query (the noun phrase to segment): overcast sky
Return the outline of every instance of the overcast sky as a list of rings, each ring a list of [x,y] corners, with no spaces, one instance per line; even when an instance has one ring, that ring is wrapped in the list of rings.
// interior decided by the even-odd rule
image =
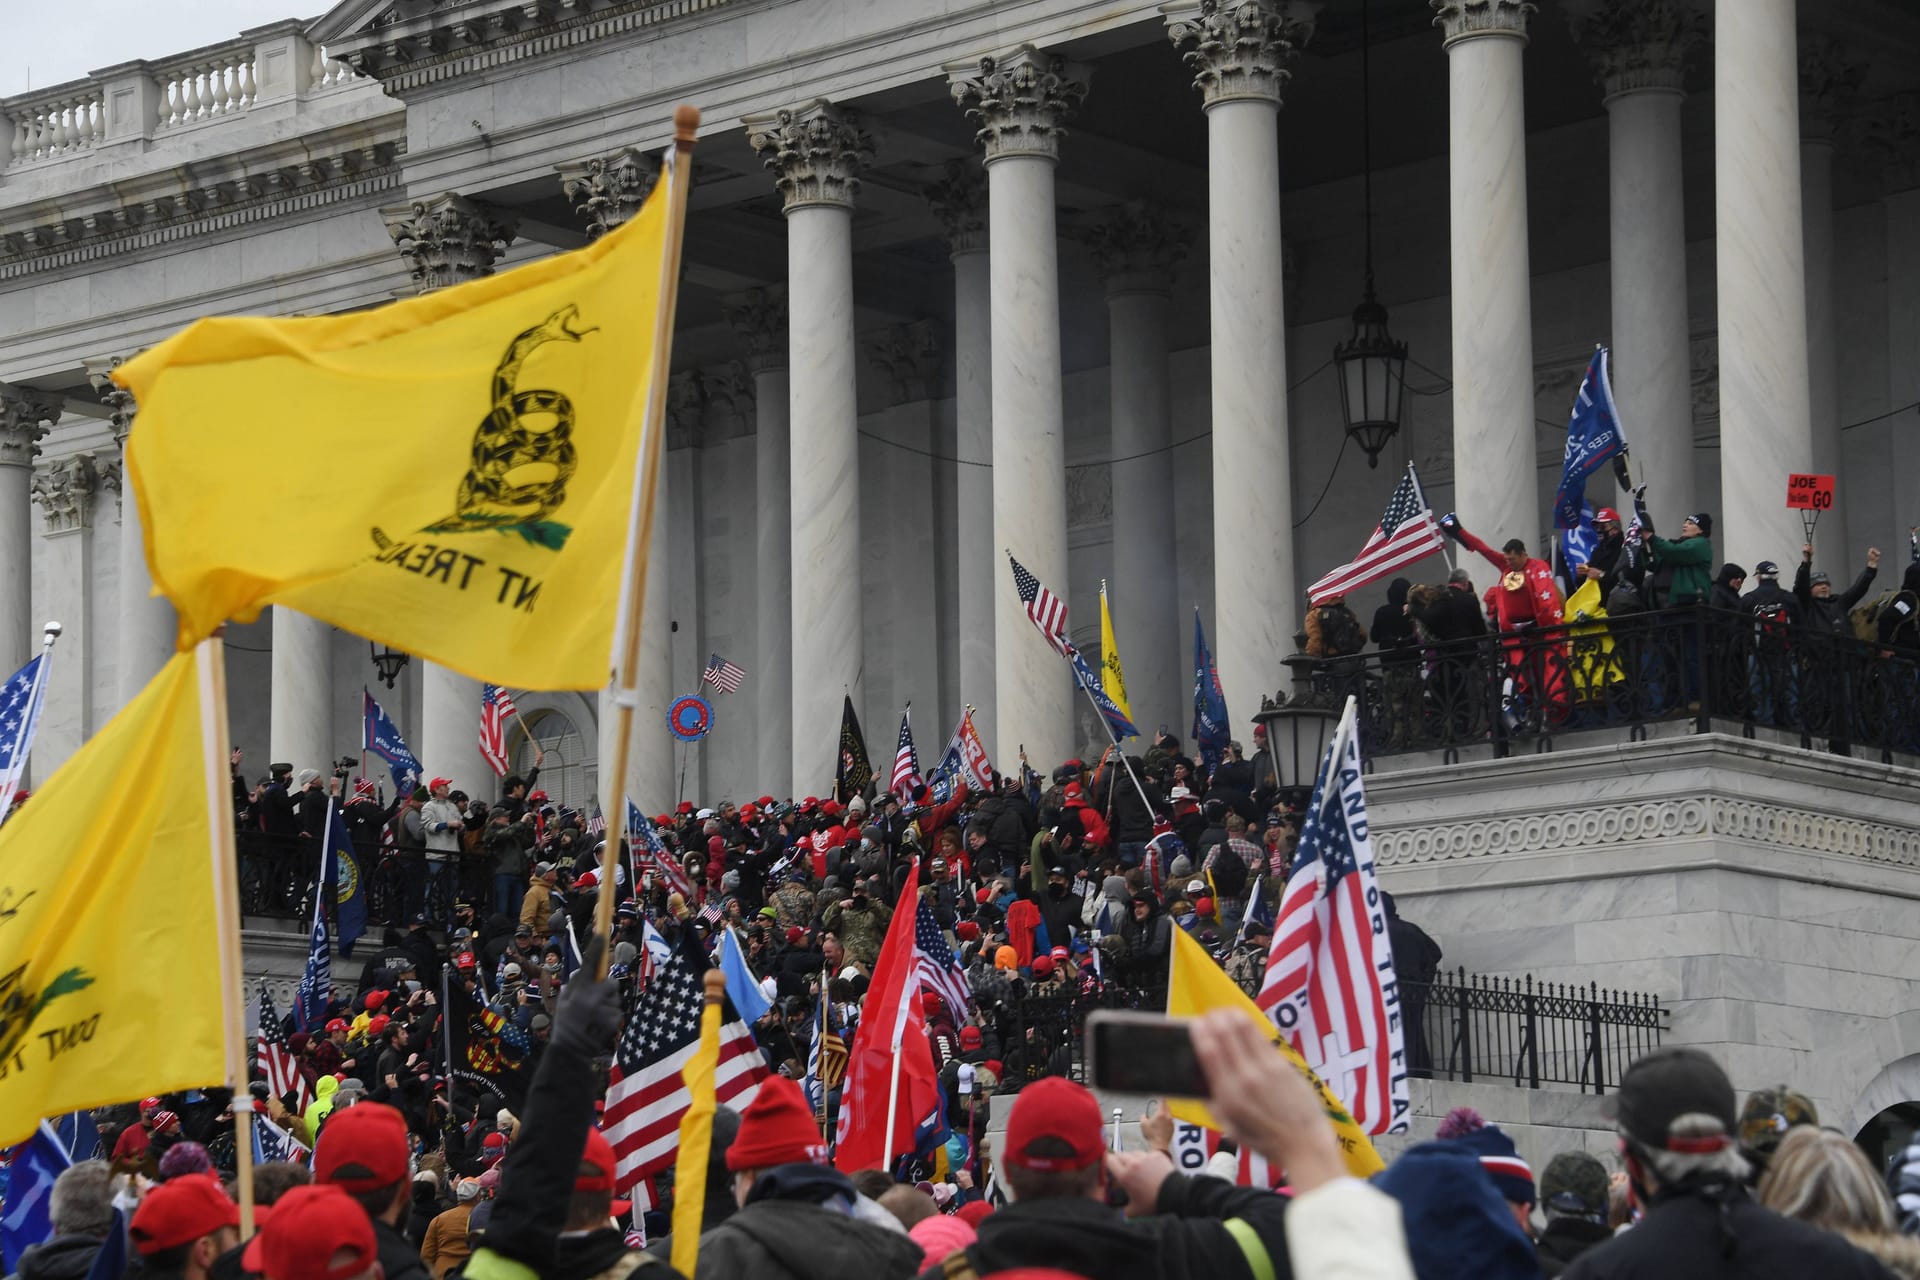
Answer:
[[[0,98],[82,77],[92,70],[139,58],[158,59],[237,37],[242,30],[290,17],[313,18],[330,7],[326,0],[65,0],[0,0]]]

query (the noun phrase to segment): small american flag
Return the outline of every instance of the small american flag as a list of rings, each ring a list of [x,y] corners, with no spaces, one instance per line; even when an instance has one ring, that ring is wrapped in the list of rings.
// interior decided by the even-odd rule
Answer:
[[[677,1152],[679,1125],[692,1100],[681,1074],[697,1050],[704,1002],[703,975],[710,965],[692,930],[686,930],[679,946],[635,997],[617,1048],[607,1095],[602,1127],[617,1157],[616,1184],[623,1190],[632,1188],[637,1209],[655,1207],[650,1180],[673,1165]],[[768,1072],[750,1029],[729,1006],[724,1006],[714,1101],[744,1109]]]
[[[971,993],[964,974],[946,941],[930,907],[923,901],[917,904],[915,927],[915,957],[922,987],[940,995],[956,1018],[963,1016],[971,1000]]]
[[[903,714],[897,745],[896,755],[889,783],[889,790],[904,800],[909,799],[922,782],[919,772],[917,754],[910,727],[910,702]]]
[[[1389,575],[1444,548],[1444,538],[1421,489],[1412,463],[1394,491],[1379,524],[1354,560],[1329,572],[1308,589],[1309,601],[1316,605]]]
[[[517,714],[512,698],[504,688],[490,684],[484,684],[480,721],[479,744],[480,753],[496,775],[504,777],[508,773],[509,765],[505,736],[506,721]]]
[[[309,1088],[287,1041],[281,1021],[265,983],[260,986],[256,1057],[258,1065],[273,1095],[280,1098],[292,1092],[296,1098],[295,1110],[304,1110],[310,1100]]]
[[[599,839],[604,838],[607,824],[604,815],[596,813],[585,822],[585,834],[592,839]]]
[[[725,693],[737,692],[746,675],[744,669],[714,653],[702,674],[702,681]]]
[[[29,755],[45,697],[44,690],[45,682],[38,678],[48,658],[42,654],[29,662],[0,686],[0,822],[5,819]]]
[[[698,913],[698,918],[712,926],[717,926],[723,915],[722,905],[717,897],[708,900]]]
[[[1037,578],[1009,554],[1009,559],[1018,593],[1025,606],[1026,614],[1046,639],[1048,644],[1063,656],[1068,656],[1073,647],[1067,635],[1067,608],[1064,602],[1041,584]]]

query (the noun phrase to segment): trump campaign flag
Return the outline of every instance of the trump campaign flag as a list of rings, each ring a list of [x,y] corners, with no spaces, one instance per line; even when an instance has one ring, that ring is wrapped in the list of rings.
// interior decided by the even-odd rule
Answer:
[[[1230,738],[1227,709],[1219,676],[1208,647],[1198,607],[1195,611],[1195,669],[1193,738],[1205,771],[1209,774],[1218,764]]]
[[[422,783],[426,776],[423,768],[377,700],[363,686],[363,747],[385,761],[389,767],[397,792],[403,794]]]
[[[1343,1102],[1360,1130],[1373,1135],[1405,1130],[1410,1111],[1400,998],[1374,864],[1359,751],[1356,701],[1350,697],[1319,772],[1276,920],[1268,963],[1257,1001],[1291,1044]]]
[[[1563,555],[1569,569],[1578,568],[1589,560],[1597,540],[1593,525],[1594,508],[1585,496],[1585,480],[1607,460],[1627,450],[1610,386],[1609,351],[1605,346],[1597,346],[1583,378],[1570,419],[1563,461],[1563,473],[1554,501],[1555,527],[1563,533]]]

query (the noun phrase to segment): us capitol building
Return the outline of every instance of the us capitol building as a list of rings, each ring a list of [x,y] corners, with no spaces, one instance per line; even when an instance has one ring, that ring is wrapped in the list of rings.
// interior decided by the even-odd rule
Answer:
[[[1092,648],[1106,581],[1137,723],[1186,735],[1197,605],[1241,739],[1261,695],[1280,686],[1309,581],[1355,554],[1411,461],[1431,501],[1491,541],[1546,546],[1568,412],[1595,342],[1610,344],[1620,417],[1663,533],[1690,511],[1715,513],[1715,560],[1795,562],[1804,532],[1783,501],[1789,472],[1836,475],[1837,503],[1818,525],[1818,563],[1841,584],[1876,544],[1897,578],[1920,493],[1920,11],[1900,0],[877,0],[344,0],[315,21],[288,20],[0,101],[0,674],[32,656],[45,618],[64,623],[32,772],[43,779],[157,671],[173,643],[170,609],[152,597],[121,457],[139,409],[107,376],[114,365],[206,314],[330,315],[465,281],[581,245],[630,216],[653,185],[676,103],[702,108],[649,593],[643,700],[629,785],[650,812],[687,797],[825,794],[847,693],[880,759],[908,702],[925,761],[970,704],[994,761],[1047,767],[1101,740],[1094,716],[1020,611],[1008,551],[1071,604],[1074,637]],[[1446,948],[1448,965],[1656,992],[1672,1015],[1666,1037],[1713,1047],[1742,1089],[1793,1082],[1838,1126],[1898,1136],[1920,1118],[1920,761],[1848,760],[1761,735],[1704,732],[1571,741],[1548,755],[1382,762],[1371,785],[1385,883]],[[476,749],[479,685],[415,659],[380,689],[368,642],[282,609],[228,631],[235,738],[252,774],[359,753],[361,686],[370,684],[428,769],[482,795],[493,782]],[[601,714],[593,695],[514,690],[552,794],[583,805],[597,792]],[[1425,1107],[1467,1095],[1539,1156],[1570,1141],[1610,1149],[1590,1094],[1433,1082]],[[346,492],[385,461],[282,438],[264,401],[255,447],[313,486]],[[663,719],[715,653],[749,672],[700,745],[676,750]],[[1438,557],[1408,576],[1440,582]]]

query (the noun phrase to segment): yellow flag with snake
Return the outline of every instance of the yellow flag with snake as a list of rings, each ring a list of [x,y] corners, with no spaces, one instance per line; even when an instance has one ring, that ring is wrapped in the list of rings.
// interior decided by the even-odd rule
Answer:
[[[206,318],[115,370],[139,406],[128,466],[156,587],[176,605],[184,648],[229,619],[251,620],[268,604],[283,605],[481,679],[547,689],[597,689],[606,683],[635,483],[645,413],[657,314],[665,293],[669,210],[664,180],[630,222],[583,249],[370,311],[315,319]]]
[[[1101,687],[1125,718],[1131,721],[1132,715],[1107,596],[1106,583],[1102,580],[1100,596],[1102,669],[1101,674]]]

